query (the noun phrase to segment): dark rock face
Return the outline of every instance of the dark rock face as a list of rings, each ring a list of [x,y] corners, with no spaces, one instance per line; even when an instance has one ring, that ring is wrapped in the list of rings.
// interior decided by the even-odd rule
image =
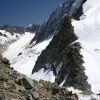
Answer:
[[[3,60],[1,57],[0,59],[0,100],[78,100],[78,98],[77,94],[73,94],[73,93],[68,91],[66,88],[62,88],[57,85],[56,84],[40,80],[39,82],[34,80],[29,79],[29,78],[24,75],[22,75],[15,71],[11,68],[10,67],[9,65],[5,64],[1,61],[1,59]]]
[[[73,28],[71,24],[71,19],[69,17],[65,17],[62,22],[60,30],[57,35],[55,35],[53,39],[49,45],[47,46],[46,50],[43,51],[39,57],[34,67],[33,72],[33,73],[38,71],[42,68],[44,68],[44,72],[46,70],[53,70],[53,72],[56,77],[56,78],[55,82],[59,84],[59,85],[64,81],[65,81],[63,85],[64,86],[70,87],[71,86],[77,89],[79,89],[83,91],[87,91],[89,92],[91,91],[91,87],[88,83],[87,81],[87,77],[84,72],[85,69],[83,65],[84,62],[82,58],[83,58],[81,54],[80,55],[80,50],[81,48],[80,43],[72,43],[79,38],[74,34]],[[49,66],[46,65],[48,64]]]
[[[83,13],[83,9],[82,7],[83,3],[87,0],[65,0],[67,1],[63,3],[61,7],[60,5],[51,15],[49,19],[45,22],[43,23],[45,24],[42,24],[38,31],[36,35],[31,42],[32,43],[34,41],[38,41],[35,43],[38,43],[48,38],[53,35],[56,35],[59,31],[60,27],[61,29],[62,18],[65,16],[69,16],[76,19],[79,19],[80,15],[84,14]]]

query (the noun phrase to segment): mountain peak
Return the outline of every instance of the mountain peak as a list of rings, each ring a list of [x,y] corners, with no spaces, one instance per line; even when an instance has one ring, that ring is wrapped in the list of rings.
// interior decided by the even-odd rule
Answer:
[[[69,16],[75,19],[79,19],[79,18],[83,13],[83,9],[82,7],[83,3],[87,0],[68,0],[61,5],[63,6],[60,6],[54,11],[53,12],[50,16],[46,23],[41,25],[41,26],[38,31],[36,35],[31,42],[32,43],[33,41],[37,41],[35,42],[38,43],[52,36],[57,34],[61,26],[62,19],[65,15],[68,16]]]

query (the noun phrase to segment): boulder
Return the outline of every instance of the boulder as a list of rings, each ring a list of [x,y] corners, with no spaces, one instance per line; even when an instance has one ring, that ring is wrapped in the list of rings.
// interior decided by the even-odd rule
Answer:
[[[18,80],[18,84],[25,87],[27,89],[32,89],[33,87],[31,82],[28,78],[24,77],[25,78],[21,78]]]

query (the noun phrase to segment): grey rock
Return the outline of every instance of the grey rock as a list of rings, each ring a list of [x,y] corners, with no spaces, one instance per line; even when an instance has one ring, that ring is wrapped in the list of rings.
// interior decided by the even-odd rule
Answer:
[[[5,81],[9,80],[8,76],[2,71],[0,71],[0,80]]]
[[[40,99],[39,98],[39,94],[38,93],[34,91],[32,94],[33,98],[36,100]]]
[[[18,84],[25,87],[27,89],[32,89],[33,88],[32,83],[27,79],[29,78],[21,78],[18,80]]]

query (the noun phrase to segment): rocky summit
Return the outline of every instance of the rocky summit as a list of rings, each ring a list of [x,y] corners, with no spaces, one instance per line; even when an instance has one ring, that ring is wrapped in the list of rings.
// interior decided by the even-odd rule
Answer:
[[[16,71],[12,70],[14,69],[10,67],[9,62],[6,58],[4,60],[0,55],[0,100],[78,100],[78,98],[77,94],[72,94],[72,92],[70,92],[65,88],[64,87],[62,88],[57,85],[57,84],[44,81],[40,80],[39,82],[31,79],[27,77],[24,75],[20,74]]]

